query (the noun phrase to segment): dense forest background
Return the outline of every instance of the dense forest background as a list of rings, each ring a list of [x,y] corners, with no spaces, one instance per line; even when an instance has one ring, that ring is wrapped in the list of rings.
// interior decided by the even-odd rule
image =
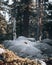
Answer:
[[[52,2],[49,2],[49,0],[0,0],[0,38],[1,40],[8,39],[14,39],[19,36],[33,37],[34,38],[37,40],[48,38],[52,39]]]

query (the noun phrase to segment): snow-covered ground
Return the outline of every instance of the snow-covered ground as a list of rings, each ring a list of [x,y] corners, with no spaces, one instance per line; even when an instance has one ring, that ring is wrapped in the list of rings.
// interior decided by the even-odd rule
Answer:
[[[17,55],[25,58],[26,57],[32,59],[36,59],[37,62],[41,63],[41,65],[46,65],[46,63],[40,59],[45,59],[49,57],[52,57],[52,49],[51,51],[52,47],[52,41],[48,39],[43,40],[40,42],[41,41],[36,41],[35,38],[28,38],[23,36],[19,36],[16,40],[7,40],[3,42],[3,43],[6,49],[7,47],[10,51],[11,50],[17,54]],[[51,42],[51,46],[50,44]],[[49,40],[49,41],[48,42],[48,40]]]
[[[52,1],[52,0],[47,0],[51,3]]]
[[[11,4],[13,4],[13,0],[7,0],[9,1],[6,0],[2,0],[0,1],[6,3],[7,1],[7,4],[6,6],[5,4],[1,4],[0,7],[4,9],[2,10],[0,10],[0,13],[4,18],[7,22],[8,23],[10,23],[11,13],[8,12],[12,9],[8,6],[7,5],[13,5]]]
[[[0,54],[4,53],[6,51],[2,48],[0,48]]]
[[[1,2],[7,2],[8,5],[12,5],[13,4],[13,0],[1,0]]]
[[[5,11],[0,11],[1,15],[3,15],[3,16],[7,22],[9,21],[10,17],[10,15]]]
[[[36,58],[42,59],[43,58],[44,59],[44,58],[52,57],[52,50],[51,49],[52,49],[52,46],[47,43],[44,43],[39,41],[34,41],[34,39],[33,38],[30,38],[30,40],[27,38],[23,36],[18,37],[16,40],[7,40],[3,42],[4,46],[9,49],[16,53],[18,55],[22,57],[27,57],[31,59],[35,59]],[[31,40],[32,39],[32,40]]]

